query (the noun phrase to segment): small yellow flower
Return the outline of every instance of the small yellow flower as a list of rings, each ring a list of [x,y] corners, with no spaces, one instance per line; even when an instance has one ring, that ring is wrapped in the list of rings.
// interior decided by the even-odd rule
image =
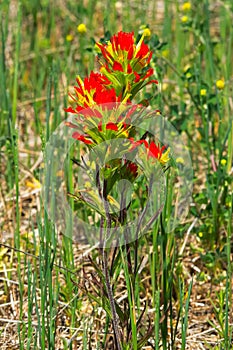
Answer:
[[[69,34],[67,35],[66,36],[66,41],[71,42],[73,39],[73,35]]]
[[[181,22],[183,23],[187,23],[189,21],[189,17],[185,15],[181,17]]]
[[[206,96],[207,92],[207,90],[205,89],[201,89],[200,92],[201,97],[202,96]]]
[[[41,188],[41,184],[40,183],[37,179],[33,178],[32,177],[32,181],[28,180],[25,182],[25,185],[30,188],[34,189],[38,189]]]
[[[220,163],[221,163],[222,166],[225,166],[227,162],[226,159],[222,159]]]
[[[79,24],[77,27],[77,31],[82,34],[86,33],[87,31],[86,25],[83,23]]]
[[[217,80],[216,83],[216,87],[220,90],[221,90],[225,87],[225,83],[223,79],[219,79],[221,80]]]
[[[161,53],[163,57],[168,58],[169,56],[169,49],[164,49]]]
[[[189,2],[185,2],[181,5],[183,6],[181,7],[183,11],[189,11],[191,8],[191,3]]]
[[[151,36],[151,32],[149,28],[145,28],[143,31],[143,35],[146,37],[150,37]]]
[[[203,236],[203,232],[199,232],[198,235],[201,239]]]

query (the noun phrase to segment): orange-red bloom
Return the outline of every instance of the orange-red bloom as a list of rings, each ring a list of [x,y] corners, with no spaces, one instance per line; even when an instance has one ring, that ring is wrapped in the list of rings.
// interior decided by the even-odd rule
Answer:
[[[117,97],[114,89],[109,87],[111,82],[104,75],[97,73],[91,72],[89,77],[86,77],[83,82],[79,76],[76,80],[79,86],[74,86],[74,90],[75,94],[69,94],[72,101],[72,106],[65,109],[66,112],[77,113],[86,108],[107,103],[114,103],[120,101],[120,97]]]
[[[147,157],[150,158],[150,157],[153,158],[157,159],[162,165],[165,165],[170,159],[169,155],[170,151],[170,148],[167,149],[166,146],[164,146],[160,147],[160,144],[156,145],[156,143],[152,141],[152,142],[149,143],[145,140],[140,140],[136,141],[132,138],[129,139],[132,145],[130,149],[130,151],[134,150],[134,149],[143,144],[145,147],[147,151]]]
[[[160,144],[156,145],[153,141],[149,144],[145,141],[144,143],[146,148],[148,151],[148,157],[152,157],[158,159],[160,159],[162,155],[163,151],[167,148],[164,146],[163,145],[160,149]]]
[[[118,125],[114,123],[110,122],[108,123],[107,123],[105,127],[106,127],[106,130],[109,130],[118,131]],[[102,128],[102,123],[100,122],[98,126],[98,130],[100,131],[104,130]]]
[[[74,132],[72,135],[73,138],[80,141],[84,142],[86,144],[93,144],[93,142],[89,139],[85,136],[87,136],[89,135],[84,136],[86,135],[79,134],[78,132]]]
[[[130,161],[127,161],[126,166],[126,170],[129,171],[135,178],[138,174],[138,168],[137,164],[134,163]]]
[[[103,59],[99,59],[101,66],[100,70],[107,78],[111,82],[111,86],[115,89],[117,96],[121,95],[127,98],[127,94],[132,97],[145,85],[149,83],[154,83],[158,84],[158,80],[152,80],[147,82],[143,82],[150,77],[154,72],[153,68],[148,67],[152,57],[152,52],[147,45],[143,42],[144,37],[142,36],[138,43],[135,42],[134,33],[119,32],[118,34],[113,35],[108,43],[97,43],[97,45],[101,51]]]
[[[137,72],[149,64],[152,56],[152,53],[149,48],[144,42],[142,37],[138,43],[135,43],[134,32],[128,33],[122,31],[112,36],[109,43],[105,44],[101,43],[97,43],[97,45],[100,49],[104,58],[108,68],[112,68],[113,70],[117,70],[122,69],[122,71],[127,72],[129,63],[132,69]]]

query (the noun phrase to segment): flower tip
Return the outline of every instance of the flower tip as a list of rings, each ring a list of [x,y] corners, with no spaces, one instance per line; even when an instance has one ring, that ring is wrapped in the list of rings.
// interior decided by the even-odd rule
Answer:
[[[145,28],[143,31],[144,38],[145,37],[150,37],[151,35],[151,30],[149,28]]]

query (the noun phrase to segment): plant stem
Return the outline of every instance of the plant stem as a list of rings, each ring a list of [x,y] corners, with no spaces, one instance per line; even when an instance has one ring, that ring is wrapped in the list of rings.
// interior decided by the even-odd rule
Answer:
[[[115,337],[116,342],[117,350],[122,350],[121,344],[120,341],[120,335],[118,325],[118,318],[116,310],[114,298],[110,281],[110,278],[108,268],[108,264],[107,253],[105,249],[103,247],[103,267],[105,278],[107,292],[110,303],[111,310],[112,314],[112,321]]]
[[[112,315],[112,323],[116,342],[117,350],[122,350],[120,339],[119,327],[118,316],[116,310],[115,304],[110,278],[108,267],[108,261],[106,249],[106,241],[110,234],[111,224],[111,218],[109,210],[109,207],[106,194],[106,189],[107,185],[106,180],[104,180],[103,189],[102,191],[101,189],[99,169],[97,165],[96,178],[97,187],[99,191],[99,194],[103,201],[106,217],[106,226],[107,232],[103,237],[104,220],[105,219],[101,218],[100,225],[100,236],[101,240],[103,239],[102,255],[103,257],[103,272],[105,277],[106,289],[110,304],[111,311]]]

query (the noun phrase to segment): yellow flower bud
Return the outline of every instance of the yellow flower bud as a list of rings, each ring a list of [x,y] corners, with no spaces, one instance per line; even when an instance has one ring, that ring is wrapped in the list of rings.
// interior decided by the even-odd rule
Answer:
[[[222,159],[220,162],[222,166],[225,166],[227,162],[226,159]]]

